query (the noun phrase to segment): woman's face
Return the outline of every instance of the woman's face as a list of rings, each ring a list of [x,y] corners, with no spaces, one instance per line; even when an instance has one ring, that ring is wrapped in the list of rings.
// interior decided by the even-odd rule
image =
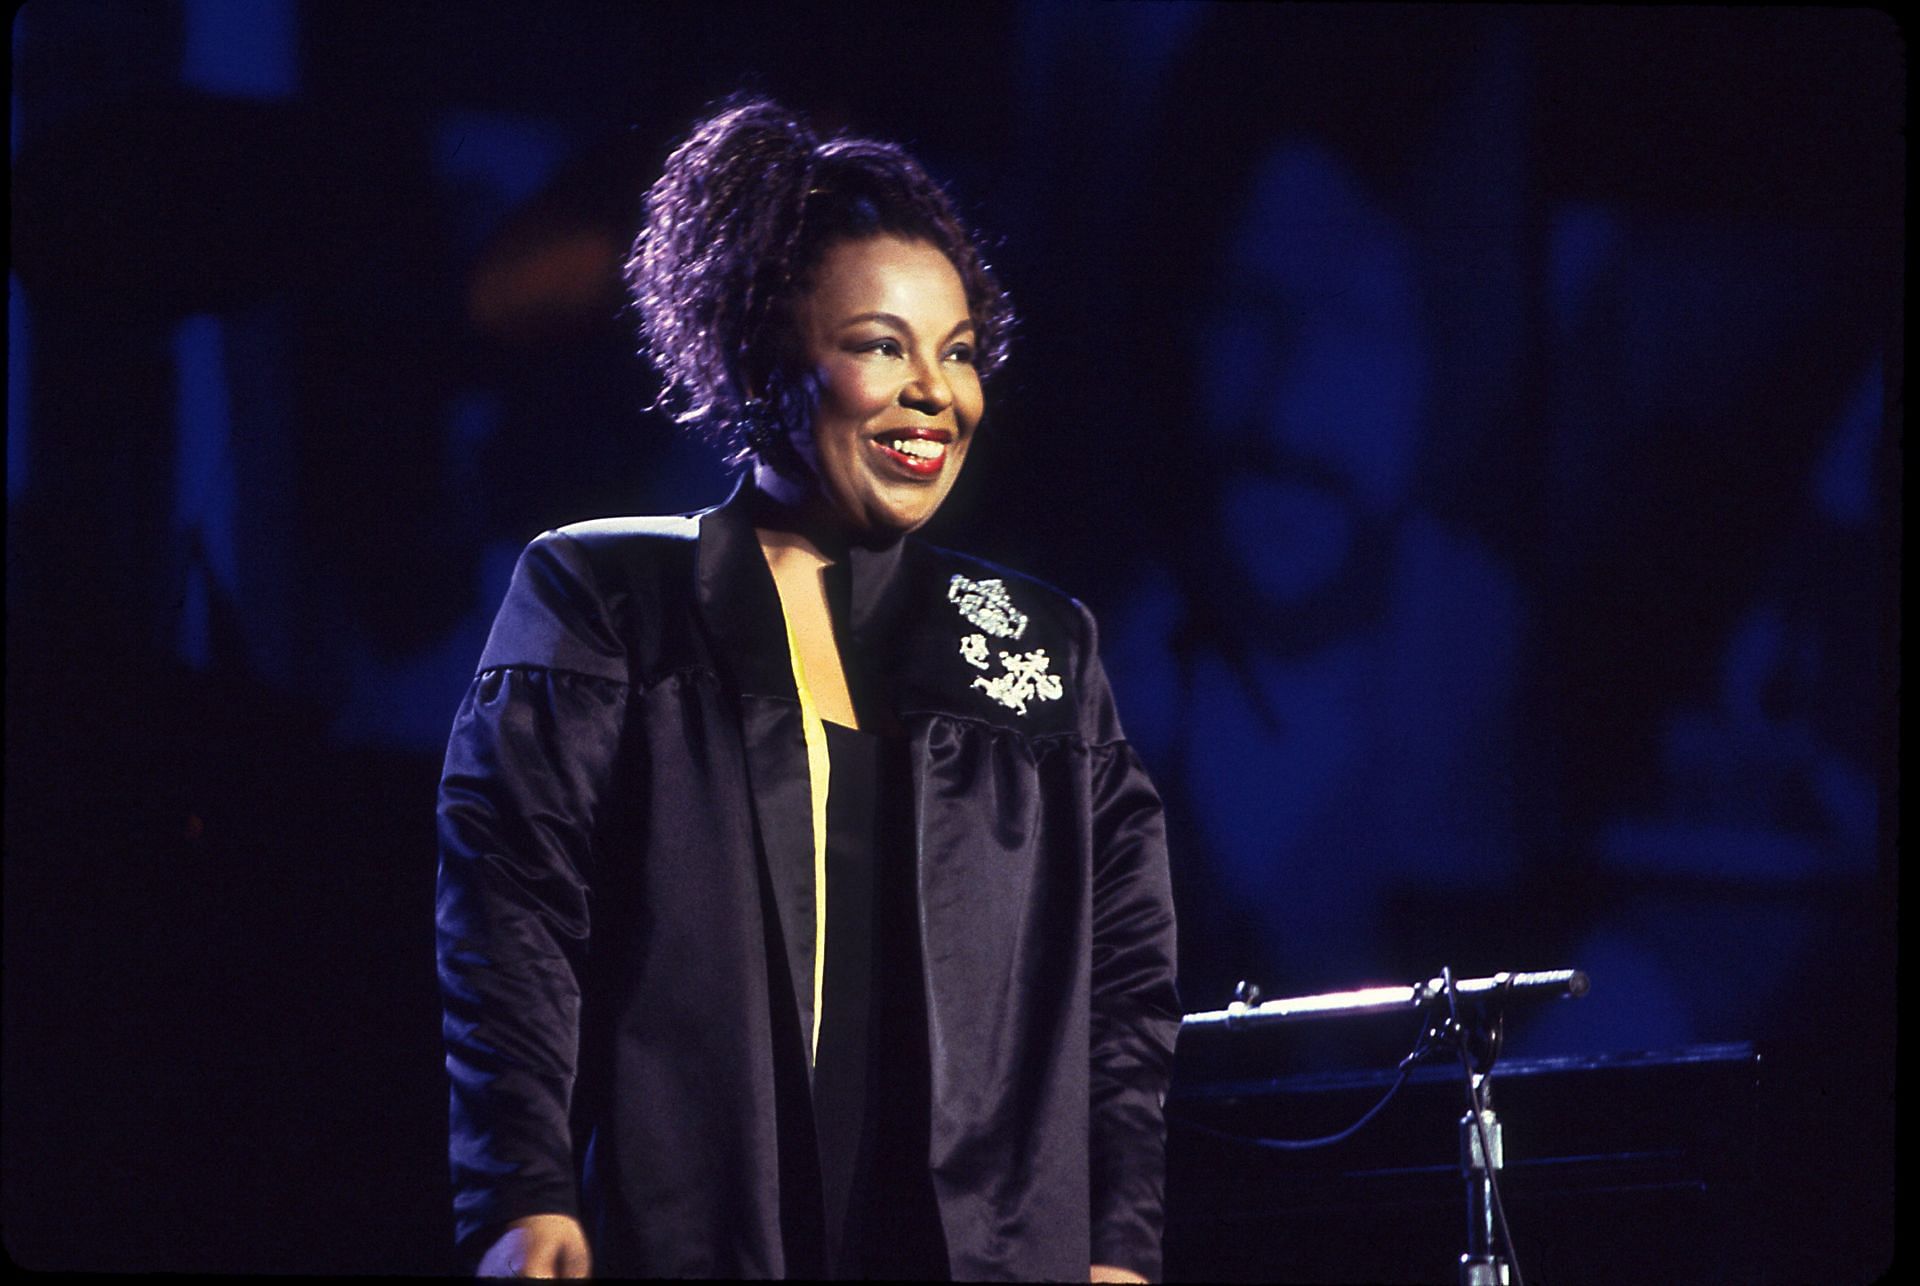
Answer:
[[[926,242],[885,235],[837,245],[825,255],[812,290],[797,310],[798,335],[818,394],[810,433],[796,433],[795,441],[833,518],[855,535],[888,536],[915,530],[934,515],[956,480],[984,407],[976,360],[976,335],[961,277],[945,254]]]

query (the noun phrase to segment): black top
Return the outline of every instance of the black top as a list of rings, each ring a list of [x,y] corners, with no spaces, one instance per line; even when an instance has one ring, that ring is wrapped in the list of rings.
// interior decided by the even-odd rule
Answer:
[[[915,920],[912,808],[904,742],[826,723],[831,775],[827,811],[827,930],[820,1031],[812,1086],[821,1163],[829,1272],[833,1277],[934,1278],[949,1275],[928,1166],[930,1091],[920,946]]]

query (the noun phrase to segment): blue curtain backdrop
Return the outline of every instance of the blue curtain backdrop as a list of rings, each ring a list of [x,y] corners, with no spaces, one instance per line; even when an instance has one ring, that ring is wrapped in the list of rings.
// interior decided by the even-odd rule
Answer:
[[[1060,583],[1096,610],[1125,720],[1169,801],[1188,1008],[1218,1008],[1241,977],[1276,996],[1503,968],[1583,967],[1593,995],[1521,1017],[1508,1056],[1601,1053],[1747,1040],[1820,1071],[1837,1156],[1825,1239],[1868,1265],[1890,1245],[1899,426],[1903,423],[1904,39],[1873,9],[984,3],[956,7],[381,3],[364,0],[33,0],[14,19],[8,402],[4,1229],[8,1252],[37,1268],[436,1272],[447,1265],[443,1093],[432,963],[433,791],[443,739],[520,545],[543,529],[593,515],[696,509],[725,493],[717,465],[648,411],[653,376],[633,355],[616,273],[646,183],[705,104],[740,86],[916,149],[991,233],[1023,327],[968,471],[929,536]],[[1305,1042],[1293,1065],[1339,1067],[1342,1051]]]

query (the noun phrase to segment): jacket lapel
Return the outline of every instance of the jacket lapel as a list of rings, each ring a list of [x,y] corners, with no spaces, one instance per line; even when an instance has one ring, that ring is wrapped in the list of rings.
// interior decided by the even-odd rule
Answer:
[[[842,656],[851,695],[866,729],[887,736],[900,735],[901,689],[899,667],[904,658],[899,630],[911,592],[907,574],[915,548],[903,539],[883,548],[851,547],[845,562],[830,569],[827,581],[836,621],[843,623]]]
[[[700,515],[696,598],[719,664],[737,697],[752,810],[788,983],[798,1021],[801,1066],[810,1066],[805,1035],[814,1027],[812,989],[815,924],[812,802],[802,719],[777,589],[761,553],[749,513],[750,489],[744,482],[726,503]]]

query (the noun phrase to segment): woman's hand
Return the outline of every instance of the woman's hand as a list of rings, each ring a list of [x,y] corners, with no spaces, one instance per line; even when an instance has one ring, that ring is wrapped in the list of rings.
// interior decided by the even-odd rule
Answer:
[[[574,1217],[558,1214],[537,1214],[513,1220],[481,1259],[477,1272],[480,1277],[585,1278],[591,1276],[591,1257],[582,1226]]]
[[[1147,1278],[1131,1270],[1107,1265],[1096,1264],[1090,1267],[1090,1283],[1147,1283]]]

